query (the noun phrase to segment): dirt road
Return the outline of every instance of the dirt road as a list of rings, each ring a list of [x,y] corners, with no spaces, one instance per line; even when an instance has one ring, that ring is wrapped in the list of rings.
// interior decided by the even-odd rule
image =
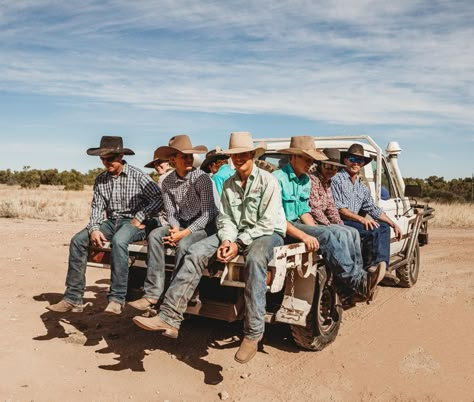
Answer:
[[[0,278],[2,285],[0,295],[0,353],[0,399],[7,401],[122,401],[126,400],[149,401],[218,401],[222,398],[231,401],[349,401],[474,401],[474,230],[431,230],[429,245],[421,249],[422,261],[419,281],[413,289],[382,288],[375,303],[346,311],[339,336],[331,346],[319,353],[298,350],[284,326],[267,326],[263,350],[248,365],[240,365],[232,360],[238,344],[240,325],[198,318],[187,319],[177,342],[138,328],[130,321],[135,312],[130,308],[120,317],[106,317],[100,311],[105,307],[109,272],[91,268],[87,274],[87,298],[95,304],[82,314],[56,315],[44,309],[48,304],[59,300],[63,292],[69,239],[84,225],[37,221],[20,221],[0,219]]]

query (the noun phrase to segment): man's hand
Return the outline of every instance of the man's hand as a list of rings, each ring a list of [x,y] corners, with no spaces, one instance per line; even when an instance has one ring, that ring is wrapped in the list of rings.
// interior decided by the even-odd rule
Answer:
[[[306,245],[307,251],[316,251],[318,250],[320,246],[318,240],[314,237],[307,234],[305,234],[300,240]]]
[[[379,227],[381,225],[376,221],[371,219],[363,218],[362,218],[360,222],[361,223],[364,225],[366,231],[367,230],[373,230]]]
[[[91,232],[90,237],[90,241],[91,245],[97,247],[101,248],[103,247],[103,243],[107,241],[107,239],[103,233],[99,230],[95,230]]]
[[[136,227],[141,230],[145,228],[145,225],[140,222],[135,218],[133,218],[130,222],[130,224]]]
[[[226,240],[218,247],[217,252],[216,259],[222,263],[226,263],[230,261],[237,256],[238,252],[238,247],[236,243],[233,243],[227,240]]]
[[[398,225],[397,226],[394,222],[392,227],[395,233],[395,238],[396,236],[397,240],[401,240],[402,236],[402,234],[401,230]]]
[[[191,232],[188,228],[185,229],[180,231],[178,226],[171,227],[169,231],[169,235],[168,236],[164,236],[163,239],[164,243],[172,246],[176,246],[182,238],[183,238],[187,236],[192,233]]]

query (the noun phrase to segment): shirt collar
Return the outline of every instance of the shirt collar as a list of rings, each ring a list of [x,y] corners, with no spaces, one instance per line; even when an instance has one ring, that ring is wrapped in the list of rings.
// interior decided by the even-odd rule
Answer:
[[[191,178],[192,174],[192,173],[197,169],[193,167],[191,171],[187,172],[185,176],[183,177],[179,176],[175,169],[175,171],[174,171],[176,176],[178,180],[187,181]]]
[[[290,163],[287,163],[282,169],[288,176],[290,181],[295,181],[299,183],[297,184],[304,184],[309,178],[304,172],[300,177],[296,176],[296,175]]]

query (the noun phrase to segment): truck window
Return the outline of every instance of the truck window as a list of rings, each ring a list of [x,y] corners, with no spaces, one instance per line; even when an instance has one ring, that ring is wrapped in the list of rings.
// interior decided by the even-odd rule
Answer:
[[[385,160],[383,158],[382,162],[381,183],[381,197],[379,197],[383,200],[387,200],[391,198],[395,198],[396,196],[392,182],[389,173],[388,173]]]

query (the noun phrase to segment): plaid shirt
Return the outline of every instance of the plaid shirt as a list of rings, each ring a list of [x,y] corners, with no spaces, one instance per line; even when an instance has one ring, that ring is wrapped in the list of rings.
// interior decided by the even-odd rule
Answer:
[[[311,210],[311,214],[314,220],[322,225],[339,224],[343,224],[342,220],[335,205],[335,204],[331,189],[331,180],[327,181],[324,178],[318,171],[308,175],[310,176],[311,182],[311,189],[309,203]]]
[[[336,174],[332,180],[331,186],[336,206],[338,209],[345,208],[356,214],[362,211],[368,214],[374,219],[378,219],[383,212],[381,208],[377,207],[366,185],[362,183],[358,176],[353,184],[352,181],[346,170],[342,170]]]
[[[167,218],[169,225],[188,228],[192,232],[204,229],[209,223],[213,222],[218,214],[218,210],[214,201],[213,186],[212,181],[208,174],[199,169],[194,169],[181,178],[174,170],[162,181],[162,189],[165,208],[167,212]]]
[[[107,219],[135,218],[140,222],[157,215],[163,204],[161,193],[159,187],[147,174],[123,161],[124,163],[122,171],[118,176],[113,175],[105,171],[98,175],[95,181],[93,193],[91,216],[87,229],[90,233],[95,230],[99,230],[100,225],[104,219],[104,211]]]

